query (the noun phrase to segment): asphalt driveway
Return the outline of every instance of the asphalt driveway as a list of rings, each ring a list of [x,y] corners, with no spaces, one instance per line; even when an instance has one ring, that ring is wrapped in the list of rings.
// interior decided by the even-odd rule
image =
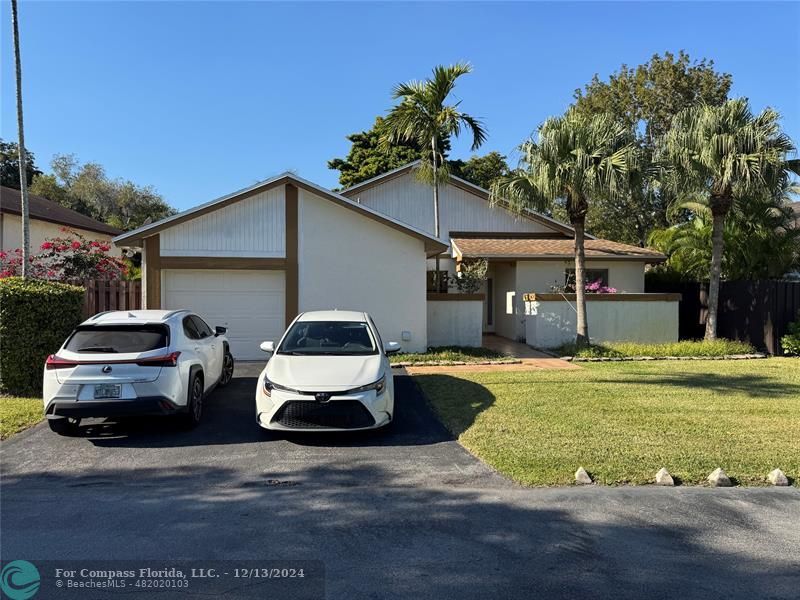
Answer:
[[[525,489],[508,482],[465,452],[440,425],[408,377],[396,379],[398,419],[387,432],[337,435],[276,435],[255,426],[252,395],[257,369],[244,365],[230,387],[216,392],[209,400],[204,422],[196,431],[183,431],[170,421],[136,420],[115,424],[96,421],[75,438],[58,437],[42,425],[3,442],[0,499],[3,559],[287,559],[320,560],[325,564],[327,598],[718,598],[797,598],[800,581],[800,495],[798,489],[598,488]]]

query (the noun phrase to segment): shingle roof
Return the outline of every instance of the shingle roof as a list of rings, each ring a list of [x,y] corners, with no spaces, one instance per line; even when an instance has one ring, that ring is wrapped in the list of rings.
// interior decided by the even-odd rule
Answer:
[[[567,238],[554,239],[501,237],[495,238],[482,237],[484,238],[452,238],[453,251],[457,257],[487,258],[556,259],[561,258],[568,259],[574,257],[574,240]],[[602,239],[588,239],[584,241],[586,258],[641,260],[649,262],[660,262],[666,259],[664,255],[656,251]]]
[[[115,228],[70,209],[62,206],[41,196],[29,194],[29,213],[31,218],[69,227],[81,229],[113,236],[120,234],[121,230]],[[3,186],[0,189],[0,211],[11,214],[21,215],[21,191],[16,189]]]

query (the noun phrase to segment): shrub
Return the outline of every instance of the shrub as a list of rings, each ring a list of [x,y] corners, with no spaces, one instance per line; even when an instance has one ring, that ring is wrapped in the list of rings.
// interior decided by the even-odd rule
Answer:
[[[101,279],[105,280],[125,278],[129,268],[123,260],[109,255],[110,243],[102,241],[90,240],[75,232],[62,227],[63,237],[48,238],[41,246],[40,251],[30,257],[31,276],[38,279],[61,280],[74,278],[83,279]],[[17,249],[12,252],[0,252],[0,278],[17,276],[21,274],[22,258],[22,251]]]
[[[47,356],[57,351],[73,328],[81,322],[84,297],[84,288],[54,282],[35,280],[26,280],[16,277],[0,279],[0,391],[15,395],[29,395],[40,394],[42,385],[42,369]]]
[[[788,333],[781,338],[781,345],[785,354],[789,355],[800,356],[800,312],[798,315],[798,320],[788,325]]]
[[[460,293],[470,294],[478,292],[486,279],[488,270],[488,260],[484,259],[464,260],[454,282],[456,287]]]

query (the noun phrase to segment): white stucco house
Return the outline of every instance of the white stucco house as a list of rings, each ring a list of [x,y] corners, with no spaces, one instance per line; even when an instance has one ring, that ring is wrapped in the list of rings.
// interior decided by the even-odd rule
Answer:
[[[432,188],[415,180],[413,163],[337,193],[288,172],[113,239],[117,246],[143,249],[143,305],[148,308],[189,308],[206,316],[215,325],[226,325],[234,354],[240,360],[263,358],[258,348],[260,341],[277,339],[298,312],[332,308],[369,311],[387,341],[400,341],[405,351],[420,352],[433,345],[480,345],[482,333],[492,333],[536,345],[536,340],[527,339],[529,325],[537,320],[525,295],[539,292],[546,301],[553,285],[562,284],[572,266],[572,228],[533,211],[520,217],[500,206],[489,206],[488,192],[454,176],[440,191],[441,236],[433,236]],[[591,238],[587,243],[587,269],[631,298],[643,297],[645,265],[666,258],[650,250]],[[437,254],[441,269],[454,276],[461,260],[482,257],[490,261],[488,278],[480,294],[460,295],[452,289],[428,289]],[[568,319],[562,318],[562,329],[569,331]],[[675,306],[675,339],[677,335],[677,302]]]

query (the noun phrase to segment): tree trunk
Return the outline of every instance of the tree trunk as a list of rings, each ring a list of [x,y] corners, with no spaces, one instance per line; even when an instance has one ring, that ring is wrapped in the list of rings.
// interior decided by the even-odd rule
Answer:
[[[18,21],[17,0],[11,0],[12,10],[12,21],[15,62],[18,139],[21,203],[22,243],[22,278],[28,278],[30,267],[29,263],[30,243],[29,208],[29,202],[27,186],[27,158],[24,137],[21,64]]]
[[[717,325],[719,294],[722,260],[724,248],[724,240],[723,235],[725,215],[725,210],[712,210],[713,219],[712,224],[712,255],[709,280],[708,303],[708,310],[706,322],[705,336],[705,340],[713,340],[717,338]]]
[[[589,345],[589,340],[588,325],[586,313],[585,282],[585,259],[584,238],[585,216],[572,223],[575,233],[574,245],[575,261],[575,277],[576,307],[577,317],[575,345],[579,348],[583,348]]]
[[[438,175],[438,170],[437,147],[436,138],[432,137],[431,143],[432,149],[433,188],[434,229],[435,236],[438,240],[440,234],[439,217],[439,198]],[[440,276],[440,256],[437,252],[435,259],[434,288],[438,293],[441,287]]]

